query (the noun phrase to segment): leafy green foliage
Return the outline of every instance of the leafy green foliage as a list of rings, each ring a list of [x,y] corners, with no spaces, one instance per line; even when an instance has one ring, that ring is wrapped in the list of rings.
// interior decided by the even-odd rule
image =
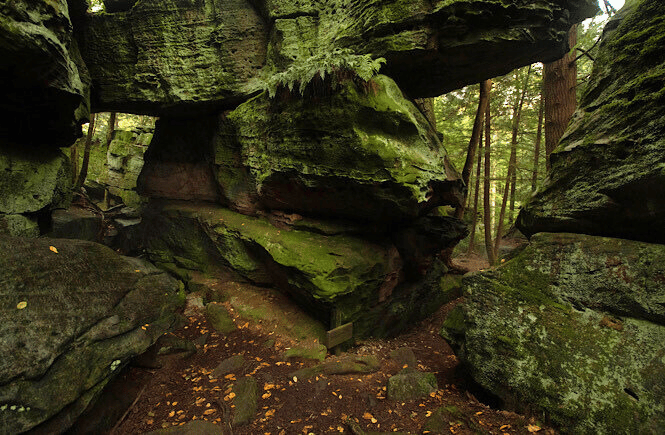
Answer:
[[[262,81],[261,85],[263,89],[268,91],[270,97],[274,98],[279,88],[285,88],[292,92],[297,87],[298,92],[303,95],[307,87],[317,76],[324,82],[327,77],[331,78],[331,85],[334,90],[346,79],[356,77],[366,82],[376,75],[386,60],[382,58],[372,59],[371,55],[356,55],[350,49],[336,49],[315,55],[301,62],[295,62],[284,71],[272,74]]]

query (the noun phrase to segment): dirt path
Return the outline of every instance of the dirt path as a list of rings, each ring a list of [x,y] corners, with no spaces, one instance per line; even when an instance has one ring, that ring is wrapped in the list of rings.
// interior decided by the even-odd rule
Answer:
[[[285,351],[296,343],[276,333],[273,324],[248,320],[236,314],[234,319],[237,329],[226,336],[213,332],[201,313],[187,317],[187,323],[171,334],[180,338],[199,343],[198,352],[188,357],[178,354],[159,356],[160,368],[151,369],[132,367],[123,374],[123,383],[141,393],[120,425],[115,428],[114,434],[137,434],[180,425],[193,420],[204,420],[224,425],[236,408],[233,386],[241,378],[250,376],[256,379],[258,387],[258,407],[252,423],[233,428],[231,433],[239,435],[317,434],[362,433],[443,433],[466,434],[482,433],[503,434],[555,433],[520,415],[491,408],[477,400],[467,389],[465,381],[457,371],[458,361],[448,344],[437,334],[445,317],[459,300],[443,307],[432,316],[405,333],[391,340],[370,340],[359,343],[343,355],[375,355],[380,362],[380,370],[371,374],[320,375],[307,380],[293,379],[293,372],[301,368],[315,366],[318,361],[284,357]],[[416,358],[417,370],[435,373],[439,388],[429,395],[413,401],[397,402],[385,398],[388,379],[404,367],[389,355],[399,348],[410,348]],[[430,417],[440,407],[445,407],[456,416],[448,422],[442,432],[427,432],[422,429]],[[213,371],[220,363],[234,355],[244,355],[243,366],[223,376],[213,376]],[[479,259],[464,260],[478,264]],[[326,360],[335,360],[335,356],[328,355]],[[202,337],[208,337],[204,345]]]

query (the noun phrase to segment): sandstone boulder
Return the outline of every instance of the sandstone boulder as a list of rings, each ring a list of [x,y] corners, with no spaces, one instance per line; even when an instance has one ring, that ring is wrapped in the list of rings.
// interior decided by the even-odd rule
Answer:
[[[432,259],[425,269],[413,277],[403,273],[404,255],[391,241],[389,235],[379,233],[355,234],[342,233],[324,234],[317,231],[293,228],[283,224],[275,226],[268,217],[249,217],[219,206],[177,202],[160,203],[153,202],[150,208],[151,212],[144,217],[145,245],[151,259],[161,266],[186,280],[197,270],[218,273],[222,266],[237,273],[237,278],[263,285],[272,285],[284,291],[316,319],[328,325],[332,312],[337,312],[343,323],[354,322],[354,336],[358,337],[391,335],[398,332],[414,321],[431,313],[450,295],[442,289],[441,280],[447,269],[438,259]],[[457,228],[459,238],[466,234],[466,227],[461,223]]]
[[[229,115],[223,124],[215,150],[218,183],[224,196],[233,208],[248,213],[257,208],[284,210],[303,214],[388,223],[415,219],[439,205],[457,205],[461,200],[464,188],[434,130],[414,105],[402,96],[402,92],[389,77],[378,75],[365,90],[350,80],[342,84],[340,91],[327,96],[291,99],[285,102],[270,99],[263,94],[241,105]]]
[[[443,327],[442,335],[450,341],[463,364],[478,383],[501,400],[507,408],[542,412],[564,432],[609,434],[624,433],[655,433],[665,424],[665,319],[665,246],[640,242],[584,235],[540,233],[532,237],[530,245],[516,257],[496,269],[467,276],[464,280],[466,302],[451,312]]]
[[[45,145],[55,147],[70,145],[80,133],[80,124],[88,115],[89,84],[90,80],[87,69],[80,56],[77,44],[73,37],[68,5],[66,0],[56,0],[47,2],[12,1],[2,6],[0,14],[0,110],[3,114],[0,124],[0,137],[5,141],[28,147]]]
[[[552,155],[552,171],[542,186],[520,214],[517,225],[526,236],[542,231],[553,232],[574,232],[665,243],[665,203],[663,199],[665,192],[665,94],[662,84],[665,80],[665,52],[662,48],[665,41],[664,13],[657,3],[646,1],[635,1],[628,4],[606,27],[590,81],[585,91],[580,105],[558,147]]]
[[[29,239],[0,236],[0,296],[4,302],[0,315],[0,395],[0,434],[17,434],[31,429],[37,433],[63,433],[104,387],[133,357],[142,353],[170,327],[179,283],[144,261],[119,256],[110,249],[96,243],[61,239]]]

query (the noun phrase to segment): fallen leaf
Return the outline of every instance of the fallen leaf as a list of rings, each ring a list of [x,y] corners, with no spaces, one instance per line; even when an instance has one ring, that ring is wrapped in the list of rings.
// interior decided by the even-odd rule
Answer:
[[[268,392],[262,395],[262,399],[266,399],[270,397],[271,397],[271,393]]]
[[[175,411],[171,411],[168,415],[169,417],[173,417],[175,415]]]
[[[57,248],[53,246],[49,246],[50,251],[51,251],[57,254],[58,252]]]
[[[215,412],[216,412],[216,410],[211,408],[206,410],[202,413],[205,415],[209,415]]]
[[[27,307],[27,303],[26,301],[22,301],[17,304],[16,308],[20,310],[25,308]]]
[[[268,417],[269,417],[275,414],[275,409],[271,409],[267,411],[266,410],[265,416]]]
[[[532,433],[534,433],[540,431],[541,429],[539,426],[530,424],[527,426],[527,430]]]

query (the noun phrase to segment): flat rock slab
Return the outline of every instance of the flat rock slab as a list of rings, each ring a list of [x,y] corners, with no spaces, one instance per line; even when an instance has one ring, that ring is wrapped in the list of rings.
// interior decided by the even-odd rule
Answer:
[[[387,395],[388,399],[396,401],[404,401],[413,400],[436,391],[438,387],[435,375],[432,373],[421,372],[410,368],[405,368],[397,374],[389,378],[387,388]]]
[[[331,359],[315,366],[301,369],[290,374],[290,378],[296,378],[299,380],[305,380],[313,377],[319,374],[334,375],[359,374],[372,373],[378,371],[380,367],[380,363],[377,357],[372,355],[365,356],[350,356],[342,358]]]
[[[83,241],[59,239],[29,239],[0,236],[0,298],[3,302],[0,312],[0,400],[0,426],[7,434],[19,433],[36,427],[44,433],[59,433],[65,430],[104,386],[131,358],[142,353],[164,333],[172,323],[179,284],[163,272],[138,259],[122,257],[102,245]]]
[[[223,425],[205,421],[198,420],[188,422],[181,426],[177,426],[144,433],[144,435],[226,435],[232,433],[229,431],[224,429]]]

